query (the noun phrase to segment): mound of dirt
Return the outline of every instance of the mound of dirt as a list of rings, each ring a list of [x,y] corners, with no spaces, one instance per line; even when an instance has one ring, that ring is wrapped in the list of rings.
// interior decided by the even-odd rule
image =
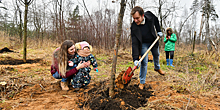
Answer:
[[[21,59],[15,59],[10,57],[6,57],[4,58],[0,58],[0,65],[17,65],[30,63],[28,64],[37,63],[41,61],[43,60],[41,59],[29,59],[25,61],[27,62],[25,62]]]
[[[1,49],[0,52],[0,53],[9,52],[15,52],[11,50],[6,47],[5,47]]]
[[[153,96],[152,93],[154,91],[150,91],[148,90],[152,88],[149,86],[145,86],[145,90],[140,90],[136,84],[131,84],[126,87],[127,88],[121,89],[115,89],[115,97],[111,98],[109,98],[109,94],[108,81],[93,82],[85,88],[75,89],[71,87],[69,91],[62,91],[60,87],[60,81],[53,83],[51,83],[41,82],[42,85],[38,84],[33,85],[24,87],[24,89],[18,93],[13,95],[13,96],[12,100],[8,100],[8,102],[10,101],[11,106],[16,104],[19,103],[19,105],[17,105],[16,109],[20,110],[29,108],[32,109],[32,108],[39,109],[48,108],[53,109],[57,108],[57,106],[60,108],[65,107],[69,109],[74,109],[78,110],[82,109],[101,110],[120,110],[124,109],[133,110],[143,106],[147,103],[149,97]],[[41,102],[41,106],[37,106],[40,104]],[[58,105],[55,103],[59,103]]]
[[[126,109],[131,110],[136,109],[143,106],[147,103],[148,99],[148,98],[152,96],[153,91],[149,91],[149,89],[152,87],[145,85],[145,88],[142,90],[139,89],[137,84],[133,84],[129,85],[123,89],[115,89],[115,96],[114,98],[110,98],[109,95],[109,88],[104,86],[109,84],[107,84],[108,81],[105,82],[101,82],[98,84],[94,84],[94,87],[86,92],[85,91],[78,96],[81,97],[78,101],[79,102],[78,107],[83,108],[81,107],[85,107],[94,110],[117,110]]]

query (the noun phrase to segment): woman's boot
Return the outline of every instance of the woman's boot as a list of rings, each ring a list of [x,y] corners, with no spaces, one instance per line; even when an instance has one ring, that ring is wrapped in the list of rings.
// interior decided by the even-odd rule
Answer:
[[[65,91],[69,90],[69,88],[67,82],[62,82],[62,80],[60,84],[63,91],[64,89]]]

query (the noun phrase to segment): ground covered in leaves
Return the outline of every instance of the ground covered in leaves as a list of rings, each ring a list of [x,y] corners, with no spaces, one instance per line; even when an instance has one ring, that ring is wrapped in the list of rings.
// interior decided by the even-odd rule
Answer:
[[[117,84],[115,90],[115,97],[109,98],[109,79],[111,68],[111,55],[107,54],[101,55],[95,55],[97,58],[99,66],[99,73],[91,72],[92,80],[90,84],[87,87],[79,89],[74,89],[69,84],[70,90],[66,91],[62,91],[60,87],[60,80],[54,79],[50,74],[50,53],[40,56],[36,56],[36,54],[30,55],[31,57],[24,63],[18,50],[14,52],[6,53],[5,52],[0,54],[0,94],[1,92],[0,101],[0,109],[7,110],[13,109],[20,110],[29,109],[40,110],[44,109],[63,110],[85,110],[89,109],[94,110],[134,110],[136,109],[140,110],[145,109],[167,110],[176,109],[174,110],[182,109],[193,110],[197,109],[214,110],[219,110],[220,106],[220,81],[218,61],[208,64],[207,63],[206,57],[210,55],[202,54],[188,55],[176,57],[174,65],[177,66],[174,68],[166,66],[164,57],[161,57],[161,68],[167,73],[164,77],[153,71],[153,63],[148,64],[149,67],[145,86],[143,90],[138,89],[139,82],[138,79],[139,68],[135,73],[131,80],[131,82],[122,89]],[[119,57],[118,59],[120,68],[117,68],[117,71],[127,70],[127,66],[133,66],[131,62],[131,55],[126,56],[127,53],[119,53]],[[46,50],[38,50],[37,53],[41,53]],[[216,54],[214,61],[219,59]],[[115,75],[117,77],[120,72]],[[128,65],[125,67],[122,65]],[[55,49],[51,49],[51,51]]]

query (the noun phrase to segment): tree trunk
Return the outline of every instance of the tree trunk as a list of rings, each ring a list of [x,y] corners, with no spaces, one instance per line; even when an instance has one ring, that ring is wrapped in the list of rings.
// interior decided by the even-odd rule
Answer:
[[[202,41],[201,37],[200,39],[201,36],[204,23],[203,17],[204,19],[203,12],[202,14],[201,22],[200,26],[200,30],[198,38],[199,39],[199,43],[203,42]]]
[[[60,27],[59,25],[60,31],[61,42],[65,41],[64,40],[63,32],[62,28],[63,30],[62,25],[63,25],[62,22],[62,0],[60,0],[60,5],[59,9],[60,7],[59,12],[59,21]]]
[[[196,34],[196,30],[194,33],[193,46],[192,55],[194,53],[195,45]]]
[[[109,94],[110,97],[113,98],[115,94],[114,91],[114,85],[115,85],[114,83],[116,71],[116,67],[117,59],[119,44],[120,38],[122,31],[122,26],[124,14],[126,6],[126,0],[121,0],[121,5],[120,12],[118,17],[118,21],[116,34],[115,43],[114,50],[113,61],[111,75],[110,83]]]
[[[163,30],[163,23],[162,16],[163,18],[162,11],[162,6],[163,4],[161,0],[159,0],[159,5],[158,12],[160,17],[160,21],[158,22],[160,22],[160,26],[162,33],[164,33]],[[161,46],[163,43],[163,37],[162,37],[159,42],[160,42],[159,45],[160,43],[159,48],[161,48]]]
[[[206,8],[206,40],[207,48],[209,52],[212,50],[210,42],[209,29],[209,12]],[[208,5],[208,0],[204,1],[207,2],[205,4],[207,8]]]
[[[19,27],[18,25],[19,30],[18,31],[19,35],[19,39],[20,41],[18,42],[22,43],[22,36],[23,38],[22,34],[22,30],[23,32],[22,27],[22,12],[17,2],[17,0],[16,1],[16,3],[19,14]]]
[[[19,11],[19,17],[20,21],[19,26],[19,30],[20,42],[22,42],[22,17],[21,13],[22,15],[20,8]]]
[[[26,56],[27,52],[26,54],[27,50],[27,21],[28,7],[28,2],[29,1],[25,0],[25,9],[24,22],[24,33],[23,46],[23,61],[26,62]]]
[[[208,51],[210,52],[212,49],[210,42],[209,28],[209,18],[207,18],[206,21],[206,42]]]

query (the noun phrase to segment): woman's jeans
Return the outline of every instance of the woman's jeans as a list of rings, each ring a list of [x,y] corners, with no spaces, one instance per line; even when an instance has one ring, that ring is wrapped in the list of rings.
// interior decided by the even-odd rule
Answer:
[[[56,79],[63,79],[60,81],[64,82],[68,82],[66,81],[70,78],[62,78],[58,72],[57,72],[53,74],[53,77]]]
[[[69,78],[72,79],[72,76],[71,76],[67,78],[62,78],[62,76],[60,76],[59,72],[58,74],[58,70],[57,72],[53,74],[53,77],[56,79],[63,79],[60,81],[64,82],[68,82],[67,81]],[[72,69],[76,67],[77,65],[72,66],[74,67],[70,67],[70,69]]]
[[[141,65],[139,77],[140,79],[140,83],[143,84],[145,83],[147,71],[148,55],[148,53],[143,60],[142,59]],[[159,58],[160,53],[159,52],[159,46],[155,47],[155,45],[151,50],[153,57],[154,64],[154,68],[155,70],[159,70],[160,69]],[[141,56],[145,55],[144,54],[148,49],[151,45],[151,43],[142,43]]]

